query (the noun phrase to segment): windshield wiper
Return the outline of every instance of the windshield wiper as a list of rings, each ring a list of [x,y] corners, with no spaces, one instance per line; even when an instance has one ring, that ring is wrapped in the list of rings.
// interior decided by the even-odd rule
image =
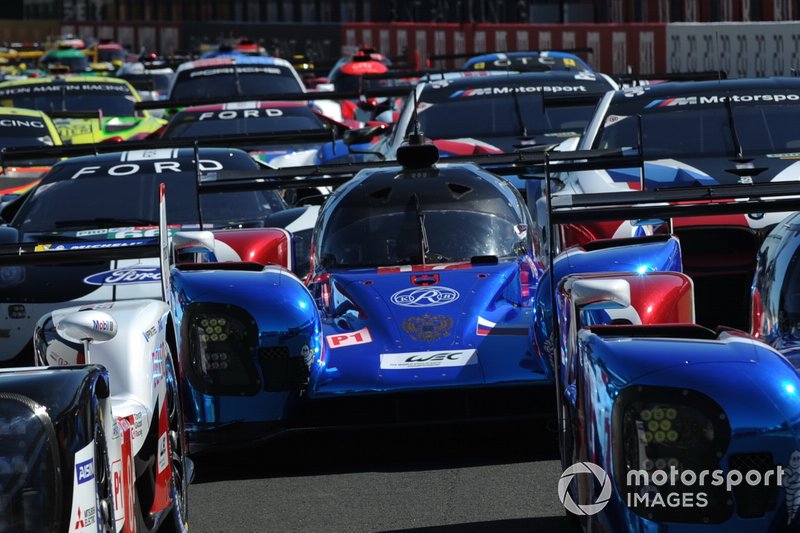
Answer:
[[[66,228],[79,228],[83,227],[102,228],[112,228],[128,226],[158,226],[158,221],[141,218],[122,218],[98,217],[98,218],[63,220],[54,222],[54,227],[61,229]]]
[[[737,158],[743,158],[743,150],[741,144],[735,125],[734,117],[733,112],[732,103],[730,98],[726,98],[726,107],[728,118],[729,126],[732,132],[733,140]]]
[[[429,246],[425,224],[425,216],[422,210],[418,196],[415,192],[412,197],[417,218],[421,249],[422,265],[425,266],[426,262],[426,256],[429,250]]]

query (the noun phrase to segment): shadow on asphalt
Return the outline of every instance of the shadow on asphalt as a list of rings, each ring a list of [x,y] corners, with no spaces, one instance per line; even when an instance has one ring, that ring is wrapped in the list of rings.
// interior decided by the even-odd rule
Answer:
[[[488,521],[406,529],[388,530],[383,533],[449,533],[453,532],[466,533],[501,532],[505,533],[514,532],[523,532],[528,533],[534,531],[561,532],[570,532],[577,531],[566,517],[552,517],[545,517],[511,519]]]
[[[556,433],[545,422],[489,423],[468,425],[364,430],[336,430],[290,433],[257,446],[204,454],[194,457],[195,471],[194,484],[231,480],[318,475],[364,472],[397,472],[431,470],[558,459]],[[508,527],[517,527],[513,522]]]

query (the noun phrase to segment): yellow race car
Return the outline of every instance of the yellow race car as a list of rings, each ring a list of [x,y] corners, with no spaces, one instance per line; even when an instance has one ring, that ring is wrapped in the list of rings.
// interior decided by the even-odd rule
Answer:
[[[68,76],[64,77],[48,77],[0,83],[0,106],[20,107],[38,110],[48,114],[53,120],[64,144],[75,144],[144,139],[167,123],[145,111],[134,110],[134,104],[142,100],[135,89],[124,80],[107,77]]]
[[[29,148],[57,146],[62,144],[55,125],[49,117],[40,111],[20,108],[0,107],[0,150],[2,150],[2,166],[0,170],[0,203],[6,200],[8,196],[22,194],[37,183],[39,178],[50,169],[55,160],[51,158],[47,159],[26,158],[22,160],[12,159],[4,152],[6,148]]]

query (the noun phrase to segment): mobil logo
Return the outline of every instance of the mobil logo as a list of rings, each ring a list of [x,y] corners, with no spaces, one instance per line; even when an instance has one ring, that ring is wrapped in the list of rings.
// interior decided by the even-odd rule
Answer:
[[[139,266],[137,267],[130,267],[100,272],[84,278],[84,283],[91,285],[117,285],[128,284],[153,283],[161,281],[161,274],[160,267],[156,266]]]
[[[457,301],[460,295],[456,290],[442,286],[429,286],[425,287],[415,287],[404,289],[395,293],[391,297],[391,302],[396,305],[407,307],[430,307],[448,304]]]

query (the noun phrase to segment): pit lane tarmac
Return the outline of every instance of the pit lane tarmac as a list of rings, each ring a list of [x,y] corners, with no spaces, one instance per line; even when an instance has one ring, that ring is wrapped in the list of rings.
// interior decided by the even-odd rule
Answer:
[[[196,476],[189,492],[189,523],[191,532],[378,531],[569,531],[569,525],[555,491],[561,473],[555,433],[542,422],[505,423],[444,427],[333,431],[292,434],[256,447],[196,456]]]

